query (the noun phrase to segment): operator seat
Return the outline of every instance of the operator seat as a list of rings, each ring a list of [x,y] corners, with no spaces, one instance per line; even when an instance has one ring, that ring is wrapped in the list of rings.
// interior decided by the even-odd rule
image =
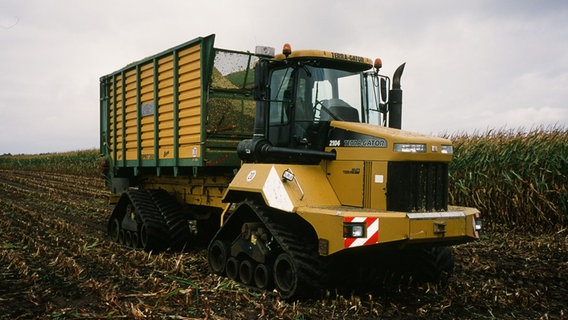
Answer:
[[[321,111],[321,116],[322,120],[327,121],[334,120],[332,114],[340,120],[342,121],[355,122],[360,122],[358,110],[354,108],[344,101],[340,99],[329,99],[322,101],[323,106],[329,110],[329,112],[325,111]]]

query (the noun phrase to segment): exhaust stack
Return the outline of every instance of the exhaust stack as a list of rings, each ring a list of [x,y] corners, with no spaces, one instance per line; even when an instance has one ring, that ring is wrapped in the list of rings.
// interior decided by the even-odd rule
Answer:
[[[405,62],[396,69],[396,70],[393,76],[393,83],[392,88],[389,93],[389,100],[388,104],[389,116],[389,127],[399,129],[401,129],[402,115],[402,91],[400,82],[403,71],[404,71]]]

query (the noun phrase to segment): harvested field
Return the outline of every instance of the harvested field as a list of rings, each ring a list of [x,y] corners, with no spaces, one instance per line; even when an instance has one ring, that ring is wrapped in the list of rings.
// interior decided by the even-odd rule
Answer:
[[[1,170],[0,175],[0,318],[11,319],[53,318],[57,319],[100,318],[227,319],[372,319],[376,318],[473,319],[568,319],[568,229],[540,234],[531,234],[517,230],[513,233],[501,230],[494,225],[485,234],[482,241],[455,247],[456,271],[447,286],[432,284],[398,284],[381,291],[358,296],[341,296],[325,293],[313,300],[286,302],[279,299],[276,293],[249,290],[225,278],[209,274],[204,250],[152,254],[127,249],[112,242],[106,237],[106,221],[111,211],[102,179],[81,176],[41,172]]]

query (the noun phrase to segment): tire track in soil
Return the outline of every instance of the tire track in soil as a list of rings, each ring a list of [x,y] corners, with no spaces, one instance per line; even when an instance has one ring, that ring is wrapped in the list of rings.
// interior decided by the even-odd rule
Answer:
[[[73,180],[49,180],[48,176],[35,176],[29,178],[29,173],[24,171],[12,172],[0,170],[0,183],[5,191],[14,194],[24,193],[28,194],[28,203],[33,204],[39,201],[56,204],[57,203],[65,207],[72,207],[75,209],[81,209],[80,212],[73,211],[83,220],[85,214],[99,213],[107,216],[109,208],[106,204],[108,196],[108,192],[104,191],[95,191],[91,189],[87,193],[86,189],[79,189],[67,187],[69,184],[81,178],[72,176]],[[100,188],[104,187],[101,183]],[[55,212],[57,215],[60,211]]]
[[[42,306],[48,314],[57,304],[78,306],[89,302],[94,298],[86,284],[101,282],[90,278],[94,275],[99,278],[103,275],[107,276],[117,272],[120,266],[107,263],[107,259],[100,259],[99,255],[90,255],[89,250],[105,242],[105,226],[102,222],[109,212],[109,208],[96,208],[87,203],[94,200],[83,192],[72,193],[73,189],[56,187],[60,184],[66,183],[66,180],[48,180],[43,176],[40,183],[35,179],[26,179],[26,174],[1,172],[0,181],[1,191],[0,202],[3,214],[2,225],[3,236],[2,243],[3,249],[2,261],[11,274],[17,274],[22,282],[30,284],[29,291],[18,294],[8,301],[17,306],[16,299],[26,301],[31,305]],[[10,317],[18,313],[18,308],[11,310]],[[22,308],[22,315],[26,316],[26,308]],[[9,285],[3,283],[2,287]]]
[[[90,221],[64,211],[73,212],[75,208],[69,206],[71,202],[66,202],[65,206],[52,200],[61,194],[47,194],[32,181],[29,188],[21,182],[15,183],[11,181],[2,180],[2,197],[0,203],[3,210],[2,229],[4,233],[3,245],[6,249],[2,256],[2,262],[7,265],[7,269],[18,274],[22,281],[31,285],[21,300],[29,302],[37,308],[41,306],[49,310],[56,301],[65,302],[72,301],[87,301],[89,296],[79,284],[82,280],[81,275],[85,269],[85,265],[94,262],[86,260],[78,253],[90,243],[95,243],[103,234],[102,230],[87,237],[82,229],[85,225],[76,222]],[[12,308],[10,316],[15,316],[18,310]],[[97,225],[94,221],[89,223],[90,227]],[[79,262],[84,259],[85,264]]]
[[[194,274],[202,275],[208,273],[203,253],[192,256],[182,253],[171,253],[152,254],[127,249],[108,241],[106,234],[106,220],[110,214],[110,207],[104,204],[104,199],[93,199],[83,192],[74,193],[74,188],[58,188],[68,179],[49,179],[52,175],[39,175],[41,179],[24,172],[0,171],[0,207],[2,211],[0,222],[0,246],[2,250],[0,262],[6,276],[1,279],[0,286],[5,293],[0,301],[0,318],[28,318],[67,314],[73,317],[137,317],[142,313],[152,316],[152,307],[160,302],[160,310],[176,310],[180,283],[179,278]],[[14,290],[9,287],[15,283],[21,284],[27,290]],[[173,295],[164,297],[168,292]],[[200,261],[196,264],[188,262]]]
[[[79,176],[68,174],[64,174],[36,171],[25,171],[19,170],[15,171],[1,170],[0,171],[6,171],[15,177],[24,178],[28,185],[32,182],[37,185],[41,185],[55,187],[59,190],[68,192],[77,195],[81,195],[98,198],[105,198],[108,194],[104,186],[104,181],[100,178]],[[3,173],[4,176],[6,172]]]

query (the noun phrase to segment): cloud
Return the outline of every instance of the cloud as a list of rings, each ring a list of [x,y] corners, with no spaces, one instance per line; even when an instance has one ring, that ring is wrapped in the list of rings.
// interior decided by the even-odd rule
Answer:
[[[19,20],[17,16],[13,16],[0,14],[0,28],[7,29],[9,29],[13,27],[17,24]]]
[[[568,122],[568,50],[564,42],[568,37],[568,3],[557,0],[538,2],[521,0],[458,2],[448,0],[364,1],[353,2],[330,0],[274,2],[255,0],[243,1],[194,1],[166,0],[157,5],[153,2],[101,0],[94,2],[80,2],[71,0],[27,1],[5,0],[0,5],[0,129],[0,153],[29,153],[62,151],[99,146],[98,78],[130,63],[197,37],[215,33],[218,47],[239,50],[254,50],[255,45],[270,45],[279,50],[283,43],[290,42],[293,48],[324,49],[382,59],[384,66],[382,72],[391,75],[399,64],[407,62],[402,81],[404,92],[403,129],[427,133],[483,130],[489,127],[513,127]]]

